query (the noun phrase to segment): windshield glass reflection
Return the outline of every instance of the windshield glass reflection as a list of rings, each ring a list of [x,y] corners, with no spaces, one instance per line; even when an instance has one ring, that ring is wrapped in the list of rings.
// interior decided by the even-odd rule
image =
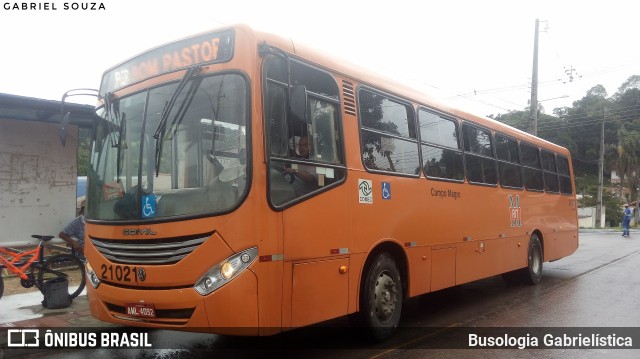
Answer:
[[[87,218],[98,220],[121,220],[144,219],[226,211],[237,205],[246,189],[247,177],[247,88],[245,78],[235,74],[204,77],[194,77],[187,80],[185,85],[186,91],[177,91],[179,83],[158,87],[114,101],[108,101],[99,113],[103,120],[97,125],[93,144],[89,177],[89,198]],[[161,125],[163,111],[173,99],[173,104],[166,113],[166,123]]]

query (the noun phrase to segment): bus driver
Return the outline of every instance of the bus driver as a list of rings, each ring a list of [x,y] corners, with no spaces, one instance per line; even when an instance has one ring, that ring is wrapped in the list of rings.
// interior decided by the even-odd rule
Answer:
[[[286,168],[284,171],[292,176],[292,185],[298,197],[311,192],[318,188],[317,184],[316,171],[315,166],[301,164],[297,164],[292,168]],[[307,134],[301,136],[298,142],[298,152],[297,157],[304,159],[309,159],[312,148],[312,145]]]

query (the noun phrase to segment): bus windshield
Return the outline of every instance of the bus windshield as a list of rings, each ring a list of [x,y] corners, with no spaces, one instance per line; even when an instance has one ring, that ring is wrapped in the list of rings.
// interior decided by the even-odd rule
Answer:
[[[106,98],[105,104],[98,112],[102,119],[97,125],[92,149],[87,212],[87,219],[112,221],[127,220],[150,220],[166,217],[213,214],[227,211],[238,205],[246,190],[248,99],[247,81],[240,74],[228,73],[208,76],[199,76],[153,88],[121,98]]]

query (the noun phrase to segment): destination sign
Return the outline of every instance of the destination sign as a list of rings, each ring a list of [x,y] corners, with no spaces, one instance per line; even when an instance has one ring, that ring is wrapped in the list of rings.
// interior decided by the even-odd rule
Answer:
[[[234,33],[231,29],[221,32],[210,33],[193,37],[155,48],[139,55],[112,69],[105,72],[100,88],[100,95],[104,97],[105,94],[152,77],[182,69],[197,64],[219,63],[228,61],[233,57]]]

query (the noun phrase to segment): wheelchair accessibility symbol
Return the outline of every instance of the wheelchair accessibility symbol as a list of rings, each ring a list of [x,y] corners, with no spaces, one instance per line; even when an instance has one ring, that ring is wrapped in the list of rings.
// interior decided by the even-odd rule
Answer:
[[[156,213],[156,196],[153,194],[145,196],[142,197],[142,217],[145,218],[151,218],[155,217]]]
[[[382,182],[382,199],[386,200],[390,200],[391,198],[391,186],[389,182]]]

